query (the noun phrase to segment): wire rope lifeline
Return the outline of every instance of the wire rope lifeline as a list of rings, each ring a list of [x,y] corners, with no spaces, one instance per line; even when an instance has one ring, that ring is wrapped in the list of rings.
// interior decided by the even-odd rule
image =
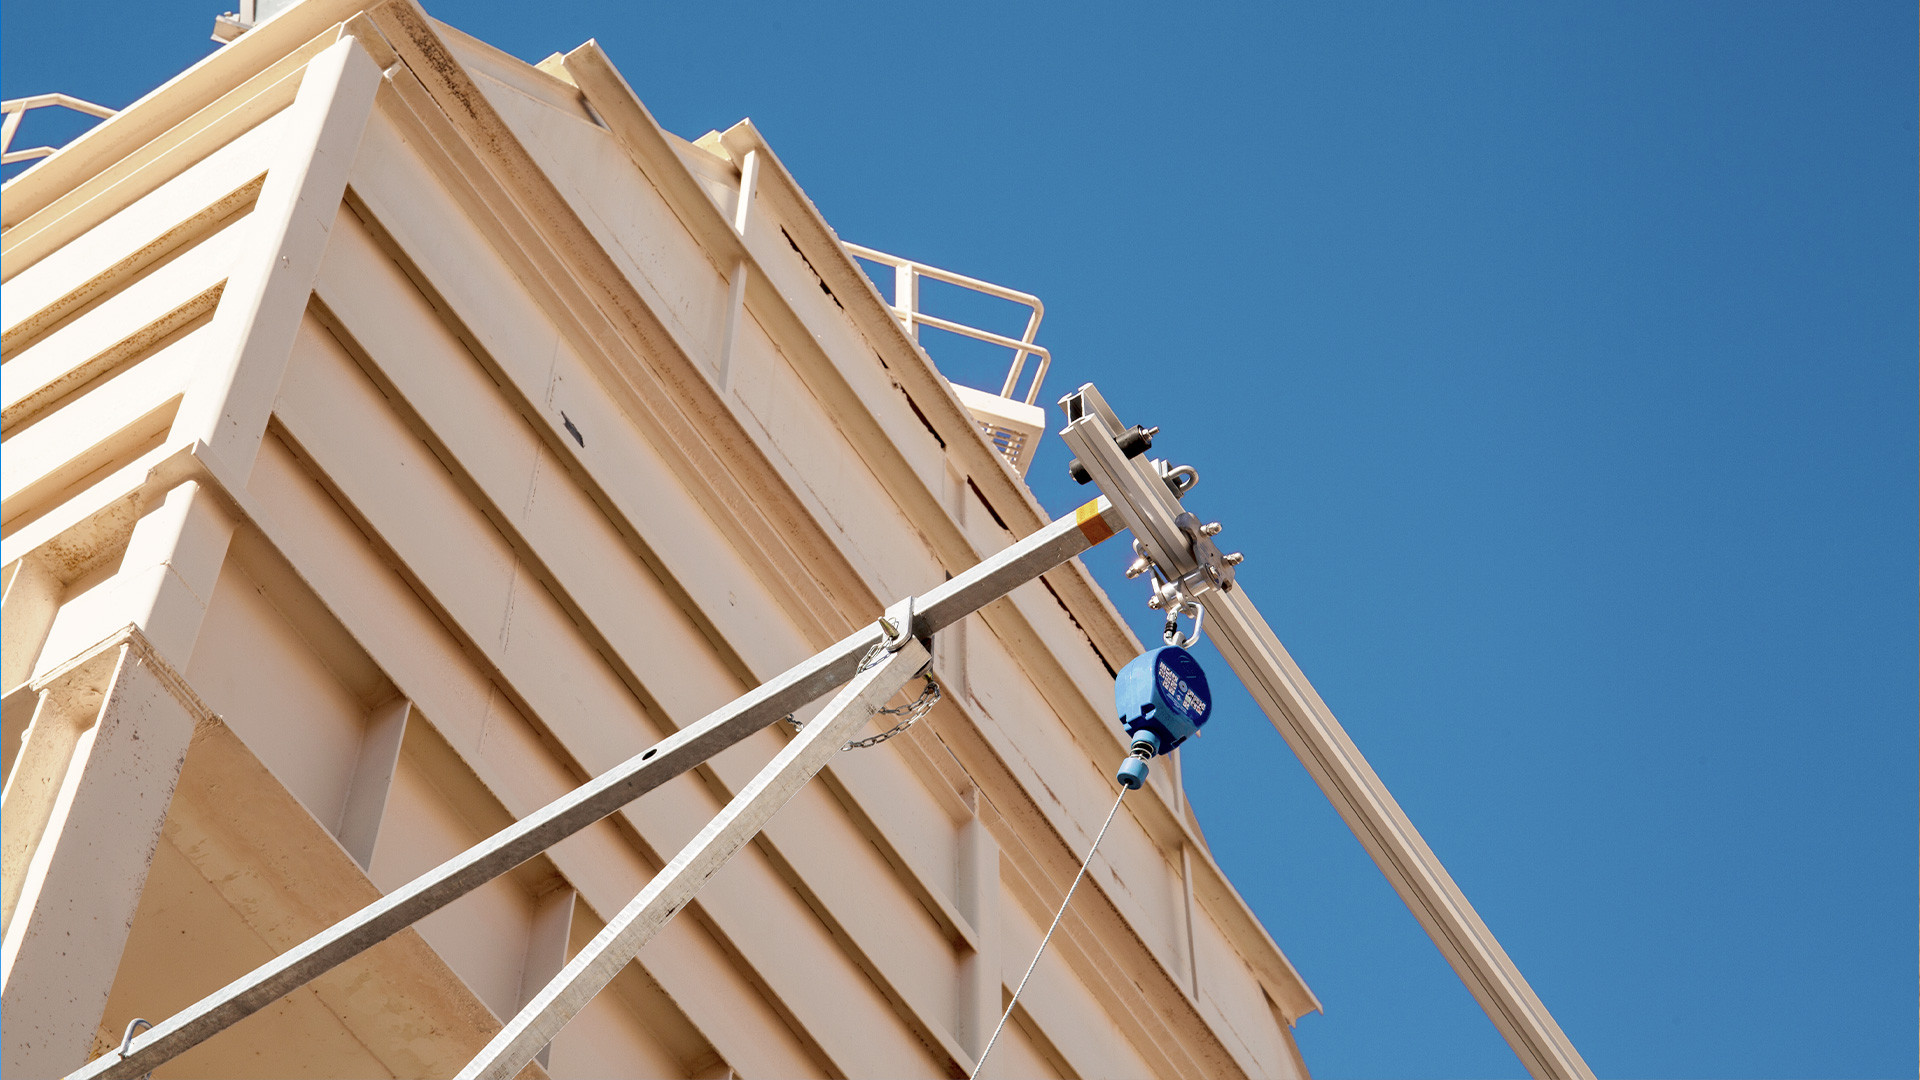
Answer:
[[[1027,970],[1016,988],[969,1078],[973,1080],[978,1077],[1024,988],[1037,966],[1068,907],[1122,801],[1130,788],[1123,786],[1069,888],[1063,901]]]

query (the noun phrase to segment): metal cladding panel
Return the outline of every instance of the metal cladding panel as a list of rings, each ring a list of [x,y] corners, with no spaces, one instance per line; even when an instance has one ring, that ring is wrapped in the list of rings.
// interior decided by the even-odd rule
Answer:
[[[166,1028],[260,965],[297,956],[369,905],[400,903],[421,872],[525,830],[567,799],[613,799],[593,785],[653,749],[681,771],[507,872],[297,989],[266,987],[247,1026],[188,1048],[155,1073],[454,1073],[790,740],[760,697],[715,757],[704,727],[743,694],[821,696],[850,673],[883,606],[919,594],[945,699],[922,723],[881,747],[836,754],[534,1061],[530,1075],[595,1075],[616,1057],[680,1075],[947,1075],[967,1072],[1110,799],[1110,674],[1137,645],[1070,556],[1113,535],[1113,514],[1094,506],[1051,523],[951,388],[914,348],[784,168],[748,125],[690,144],[660,131],[595,45],[534,69],[434,22],[408,1],[308,0],[261,26],[105,124],[9,194],[6,365],[4,417],[8,735],[23,736],[6,784],[8,945],[87,940],[89,963],[9,968],[5,1071],[51,1075],[114,1052],[133,1010]],[[1079,1075],[1286,1076],[1287,1022],[1317,1005],[1208,858],[1164,770],[1115,825],[1005,1061]],[[132,715],[110,691],[114,649],[134,653],[187,750],[119,786],[81,734]],[[1223,986],[1264,988],[1282,1015],[1223,1008],[1195,982],[1195,940],[1207,941]],[[124,936],[79,934],[70,902],[89,894],[126,916]],[[971,568],[1049,575],[998,601]],[[88,862],[86,828],[130,827],[108,862]],[[54,1058],[32,1057],[10,1035],[57,1022]],[[758,154],[759,187],[738,191],[748,154]],[[1169,716],[1204,717],[1163,694]]]

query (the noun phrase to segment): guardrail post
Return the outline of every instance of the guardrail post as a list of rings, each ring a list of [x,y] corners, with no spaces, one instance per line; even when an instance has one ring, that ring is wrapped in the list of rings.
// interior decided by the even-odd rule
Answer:
[[[919,284],[917,272],[911,264],[902,263],[895,266],[894,306],[898,312],[905,314],[904,322],[907,335],[917,341],[919,337],[919,326],[917,318],[919,311]]]

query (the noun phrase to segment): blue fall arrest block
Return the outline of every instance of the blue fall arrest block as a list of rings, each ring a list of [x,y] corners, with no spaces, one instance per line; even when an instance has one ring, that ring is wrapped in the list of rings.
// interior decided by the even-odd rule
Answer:
[[[1128,757],[1122,764],[1115,779],[1124,787],[1135,790],[1143,784],[1148,773],[1147,761],[1153,756],[1173,750],[1202,727],[1210,716],[1211,700],[1205,676],[1198,662],[1183,648],[1169,645],[1143,653],[1125,666],[1116,676],[1115,697],[1118,721],[1132,739]]]

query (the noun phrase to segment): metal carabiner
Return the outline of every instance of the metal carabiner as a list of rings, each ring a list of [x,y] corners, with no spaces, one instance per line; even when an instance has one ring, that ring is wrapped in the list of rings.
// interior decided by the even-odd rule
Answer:
[[[1169,607],[1167,619],[1163,633],[1163,639],[1166,644],[1185,649],[1189,649],[1200,641],[1204,622],[1205,608],[1195,601],[1185,600]],[[1189,615],[1193,618],[1192,632],[1183,636],[1178,630],[1178,617],[1182,612]]]

